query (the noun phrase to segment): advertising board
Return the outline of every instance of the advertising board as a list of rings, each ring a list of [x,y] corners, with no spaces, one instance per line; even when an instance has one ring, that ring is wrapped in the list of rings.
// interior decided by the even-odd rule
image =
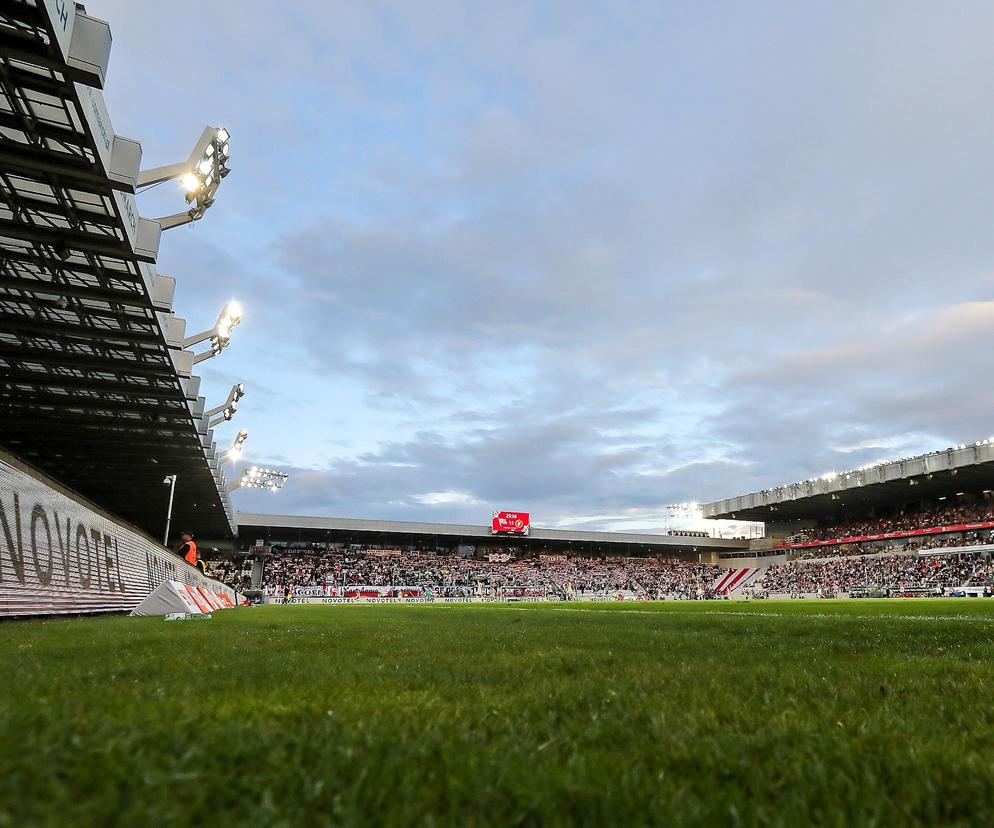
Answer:
[[[237,603],[236,593],[227,586],[207,578],[146,535],[110,517],[41,475],[4,454],[0,455],[0,616],[131,611],[163,581],[176,581],[212,594],[219,593]]]

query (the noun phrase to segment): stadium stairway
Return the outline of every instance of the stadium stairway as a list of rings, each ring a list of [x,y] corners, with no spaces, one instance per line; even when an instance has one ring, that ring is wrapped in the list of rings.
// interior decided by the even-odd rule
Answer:
[[[264,566],[264,562],[262,558],[257,558],[253,564],[251,576],[251,585],[252,589],[261,589],[263,584]]]
[[[744,587],[759,580],[765,574],[767,567],[743,567],[728,570],[717,579],[711,588],[716,592],[731,597]]]

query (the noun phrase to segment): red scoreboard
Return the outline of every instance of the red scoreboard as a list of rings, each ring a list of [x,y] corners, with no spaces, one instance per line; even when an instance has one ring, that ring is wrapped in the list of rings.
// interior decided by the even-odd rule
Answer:
[[[529,534],[530,524],[530,513],[522,512],[496,511],[492,513],[491,534],[504,534],[525,535]]]

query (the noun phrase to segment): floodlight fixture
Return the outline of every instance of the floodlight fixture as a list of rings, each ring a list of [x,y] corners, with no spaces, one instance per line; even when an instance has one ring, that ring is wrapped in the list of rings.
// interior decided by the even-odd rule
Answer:
[[[239,488],[263,489],[273,492],[282,489],[289,477],[287,473],[257,466],[253,466],[244,470],[239,479],[228,484],[227,491],[231,492]]]
[[[219,355],[229,345],[231,333],[240,323],[242,316],[241,306],[235,300],[225,304],[214,326],[207,330],[192,336],[184,338],[183,343],[185,349],[209,340],[210,348],[194,356],[193,363],[196,364]]]
[[[220,413],[227,407],[232,406],[236,409],[239,401],[246,394],[246,388],[244,383],[235,383],[232,387],[224,403],[214,408],[208,410],[204,412],[204,416],[212,417]]]
[[[230,171],[230,135],[225,128],[206,127],[190,155],[185,161],[140,172],[137,186],[142,189],[173,179],[178,179],[190,207],[187,211],[156,219],[164,230],[199,220],[213,204],[221,181]]]
[[[229,462],[236,462],[240,459],[243,449],[244,444],[248,437],[248,432],[245,428],[238,432],[230,448],[221,454],[220,459],[221,464]]]
[[[222,424],[231,420],[237,412],[237,402],[233,402],[224,406],[219,414],[208,419],[208,428],[212,429]]]

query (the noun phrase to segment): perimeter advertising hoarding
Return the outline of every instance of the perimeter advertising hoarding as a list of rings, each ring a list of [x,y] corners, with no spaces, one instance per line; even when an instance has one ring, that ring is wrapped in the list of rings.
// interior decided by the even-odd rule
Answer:
[[[492,513],[491,534],[500,534],[528,535],[530,528],[530,513],[521,512],[495,511]]]
[[[132,610],[162,582],[170,580],[224,594],[237,604],[237,593],[217,581],[210,580],[151,539],[102,513],[42,476],[4,454],[0,456],[0,617],[17,615],[68,614]]]

